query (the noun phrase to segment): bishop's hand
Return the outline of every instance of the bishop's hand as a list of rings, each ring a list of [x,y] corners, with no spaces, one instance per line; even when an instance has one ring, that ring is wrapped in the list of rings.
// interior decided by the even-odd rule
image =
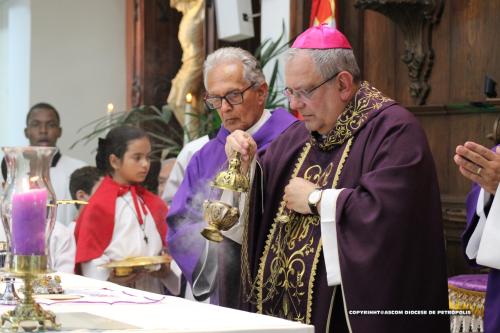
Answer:
[[[227,137],[226,141],[225,150],[227,158],[231,159],[236,151],[241,154],[242,166],[242,171],[244,172],[248,171],[250,163],[255,155],[257,149],[257,145],[251,135],[243,131],[239,130],[236,130]]]
[[[285,187],[285,191],[284,198],[287,208],[301,214],[311,214],[308,202],[309,195],[316,189],[317,189],[317,185],[311,182],[304,179],[304,178],[295,177],[290,180],[289,184]]]

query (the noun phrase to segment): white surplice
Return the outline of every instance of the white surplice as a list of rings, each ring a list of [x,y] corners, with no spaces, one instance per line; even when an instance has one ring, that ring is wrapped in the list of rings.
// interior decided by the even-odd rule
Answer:
[[[139,224],[133,202],[131,193],[129,192],[124,195],[117,198],[115,210],[115,223],[112,238],[108,246],[100,257],[81,264],[83,275],[89,277],[101,280],[107,280],[112,270],[101,266],[112,261],[117,261],[132,257],[145,256],[156,256],[160,254],[163,248],[162,240],[152,216],[146,206],[147,214],[143,216],[143,225]],[[171,262],[171,273],[165,279],[158,279],[148,274],[143,276],[135,282],[135,288],[147,291],[163,294],[165,285],[172,294],[178,294],[180,290],[180,270],[174,262]]]
[[[69,187],[70,175],[77,169],[88,165],[84,162],[62,154],[61,156],[56,165],[56,166],[50,168],[50,175],[51,181],[57,200],[72,200]],[[57,217],[56,219],[66,225],[74,221],[77,213],[77,210],[74,204],[67,204],[63,205],[58,205],[57,210]]]
[[[74,230],[75,222],[71,222],[70,225],[64,225],[61,221],[56,221],[50,237],[49,246],[49,251],[51,267],[54,271],[69,273],[74,273],[76,249],[76,244],[74,234]]]
[[[473,234],[472,234],[466,247],[466,254],[469,259],[475,259],[478,264],[496,269],[500,269],[500,252],[498,249],[498,244],[500,244],[500,195],[495,195],[490,209],[487,215],[484,209],[491,196],[491,195],[482,189],[481,190],[478,197],[476,209],[476,213],[479,217],[479,220]],[[495,193],[499,194],[500,184]]]

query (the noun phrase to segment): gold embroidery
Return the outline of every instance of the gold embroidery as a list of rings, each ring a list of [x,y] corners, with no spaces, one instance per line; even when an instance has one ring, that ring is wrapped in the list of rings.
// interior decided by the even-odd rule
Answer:
[[[319,230],[320,220],[318,215],[302,215],[287,210],[283,199],[279,205],[277,213],[268,233],[255,280],[251,281],[249,272],[247,272],[250,289],[250,298],[254,297],[258,312],[307,323],[311,323],[311,316],[314,288],[318,264],[322,249],[321,234]],[[367,120],[371,112],[378,110],[393,102],[367,83],[363,82],[359,90],[337,121],[335,127],[322,142],[317,142],[313,136],[310,143],[305,144],[290,177],[296,177],[303,166],[313,143],[322,150],[327,151],[345,145],[333,177],[332,188],[336,188],[352,145],[355,133]],[[303,172],[302,176],[321,187],[327,187],[334,168],[333,161],[323,169],[320,165],[311,165]],[[350,330],[349,317],[345,316]]]
[[[320,178],[318,184],[316,184],[320,187],[324,187],[327,186],[329,177],[333,169],[333,163],[330,163],[325,169],[325,171]]]
[[[318,147],[323,150],[327,151],[331,149],[336,145],[341,145],[348,139],[353,136],[354,131],[361,127],[361,126],[367,119],[371,111],[380,109],[384,104],[392,102],[393,100],[385,96],[378,90],[370,85],[368,82],[364,81],[352,100],[347,105],[344,111],[338,118],[334,128],[330,131],[322,142],[318,142]],[[317,140],[312,139],[314,143]]]
[[[257,307],[257,312],[303,322],[310,324],[311,320],[313,289],[317,267],[322,248],[321,238],[315,239],[315,230],[319,228],[320,220],[319,215],[305,215],[293,213],[289,213],[289,223],[284,224],[278,222],[278,218],[276,218],[269,233],[259,267],[257,279],[258,296]],[[318,165],[305,171],[314,179],[327,181],[328,177],[333,169],[333,165],[329,164],[323,173]],[[353,138],[351,137],[342,153],[341,160],[334,176],[333,189],[337,186],[339,177],[349,153]],[[297,175],[309,151],[310,145],[306,145],[294,169],[292,177]],[[282,299],[278,303],[264,309],[264,303],[271,301],[277,297]],[[283,199],[276,216],[286,214]],[[302,313],[300,307],[305,295],[306,301],[306,314]],[[312,266],[308,266],[304,258],[313,255]],[[269,269],[269,276],[265,279],[265,269]],[[315,174],[311,176],[311,170],[316,170]],[[307,277],[307,269],[311,270]],[[269,266],[266,264],[270,258]]]
[[[311,315],[313,294],[313,290],[316,274],[317,269],[317,265],[322,248],[322,242],[320,238],[319,244],[313,264],[311,270],[311,275],[308,288],[307,308],[307,312],[306,316],[310,321]],[[345,163],[349,154],[352,143],[354,138],[352,136],[347,143],[336,171],[332,185],[333,189],[337,188],[339,179]],[[346,313],[346,320],[349,326],[350,325],[349,320],[347,316],[347,311]]]
[[[273,290],[275,290],[276,282],[276,277],[271,276],[268,284],[269,286],[269,293],[267,298],[263,300],[263,291],[264,287],[263,282],[263,277],[265,264],[265,260],[269,251],[271,245],[270,244],[272,240],[272,236],[277,225],[282,224],[278,221],[281,214],[282,216],[285,209],[285,203],[282,199],[277,215],[266,240],[263,257],[260,258],[259,268],[256,279],[251,285],[251,289],[248,298],[251,303],[256,288],[257,290],[256,305],[258,313],[262,313],[262,304],[270,299],[274,296]],[[292,173],[292,177],[296,176],[311,148],[311,143],[306,143],[299,157]]]
[[[304,174],[303,178],[306,180],[314,183],[317,184],[320,177],[322,173],[322,169],[321,166],[317,165],[311,165],[304,173]]]
[[[320,187],[324,187],[328,184],[328,179],[333,169],[333,163],[331,163],[325,168],[324,172],[321,166],[317,165],[313,165],[308,168],[304,173],[304,174],[303,178],[311,182]]]

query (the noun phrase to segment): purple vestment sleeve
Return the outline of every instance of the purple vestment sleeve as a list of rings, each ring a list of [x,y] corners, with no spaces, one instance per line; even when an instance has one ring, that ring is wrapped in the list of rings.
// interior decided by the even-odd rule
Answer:
[[[485,333],[493,333],[500,332],[500,271],[495,269],[491,269],[488,278],[485,306],[485,314],[484,323]],[[475,229],[479,220],[479,217],[476,213],[476,206],[481,188],[478,184],[474,183],[467,197],[466,203],[467,213],[467,224],[464,232],[462,236],[462,241],[465,257],[471,265],[476,265],[475,259],[469,259],[465,254],[465,249],[471,236]],[[494,153],[497,146],[491,149]]]
[[[212,139],[197,152],[193,156],[187,167],[184,178],[172,201],[167,220],[169,226],[167,238],[170,252],[191,285],[193,281],[193,273],[200,258],[205,248],[206,241],[199,232],[207,225],[202,216],[202,202],[208,198],[210,189],[209,183],[214,177],[216,173],[223,169],[226,164],[226,157],[224,149],[225,142],[229,133],[226,129],[221,128],[216,138]],[[284,109],[276,109],[265,123],[253,136],[258,146],[258,151],[263,151],[271,141],[297,120]],[[219,303],[218,300],[211,299],[211,302]],[[222,291],[217,291],[220,295]]]

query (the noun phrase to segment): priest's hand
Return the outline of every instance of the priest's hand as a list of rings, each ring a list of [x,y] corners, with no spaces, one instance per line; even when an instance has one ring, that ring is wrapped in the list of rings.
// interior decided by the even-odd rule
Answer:
[[[467,142],[463,145],[456,146],[456,153],[454,157],[455,164],[457,164],[462,175],[478,184],[486,191],[494,195],[500,181],[500,147],[496,147],[496,153],[483,146],[473,142]]]
[[[302,178],[295,177],[290,180],[289,184],[285,187],[285,191],[284,198],[287,208],[301,214],[311,214],[311,211],[309,207],[308,200],[309,196],[314,190],[318,188],[315,184]]]
[[[243,172],[247,171],[252,160],[257,150],[257,145],[251,135],[243,131],[239,130],[236,130],[227,137],[226,142],[225,149],[226,155],[229,159],[233,157],[235,152],[241,153],[242,167]]]

